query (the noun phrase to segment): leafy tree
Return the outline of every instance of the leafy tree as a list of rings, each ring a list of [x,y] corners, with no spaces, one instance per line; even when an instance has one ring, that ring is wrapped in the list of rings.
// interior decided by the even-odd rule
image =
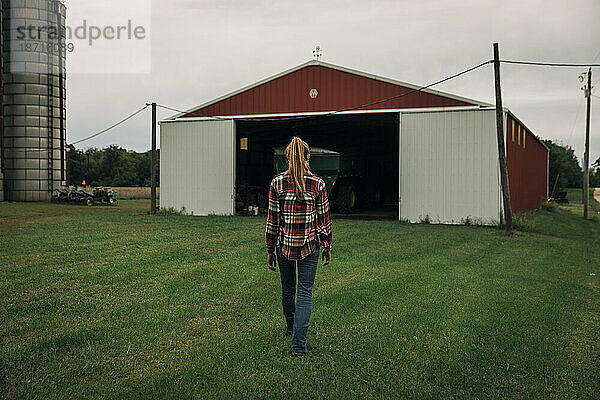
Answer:
[[[590,169],[590,187],[600,188],[600,156],[592,165]]]
[[[73,145],[69,145],[68,168],[68,174],[70,179],[70,183],[75,183],[80,184],[82,180],[86,174],[87,168],[87,156],[82,152],[76,149]]]
[[[70,144],[69,167],[70,184],[80,184],[85,179],[87,184],[91,186],[150,186],[150,173],[151,151],[139,153],[121,148],[115,145],[102,149],[91,148],[85,151],[79,150]],[[157,152],[157,185],[159,184],[158,177],[158,168],[159,152]]]
[[[574,151],[570,146],[563,146],[550,140],[544,140],[544,143],[550,148],[549,161],[549,191],[552,192],[557,176],[559,176],[558,182],[556,186],[556,190],[567,188],[581,187],[583,178],[583,172],[579,164]]]

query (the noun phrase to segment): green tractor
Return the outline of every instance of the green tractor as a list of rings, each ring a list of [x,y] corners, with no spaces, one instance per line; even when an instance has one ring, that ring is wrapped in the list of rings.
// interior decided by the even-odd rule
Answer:
[[[311,171],[324,180],[329,200],[333,210],[345,214],[353,213],[358,208],[379,208],[382,204],[382,190],[379,186],[381,171],[381,164],[379,160],[368,160],[361,153],[355,152],[342,153],[322,148],[313,147],[309,150],[311,154],[310,163]],[[288,162],[285,156],[284,148],[274,148],[274,169],[277,174],[288,170]]]

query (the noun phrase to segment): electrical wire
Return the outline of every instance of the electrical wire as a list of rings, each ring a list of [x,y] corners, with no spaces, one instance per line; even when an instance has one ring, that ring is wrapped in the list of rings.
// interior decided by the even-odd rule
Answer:
[[[499,63],[514,64],[529,65],[540,66],[563,67],[600,67],[600,64],[594,63],[595,62],[589,63],[559,63],[543,62],[525,61],[509,60],[505,60],[501,59]]]
[[[325,114],[319,115],[319,117],[337,114],[342,112],[355,110],[379,104],[415,93],[431,87],[445,82],[477,69],[483,66],[494,62],[494,60],[488,60],[455,74],[430,84],[418,88],[411,91],[358,106],[334,111]],[[583,64],[581,63],[560,63],[538,62],[528,61],[506,60],[498,60],[502,63],[541,66],[566,67],[600,67],[600,64],[596,64],[595,62],[598,57],[597,55],[592,63]],[[173,111],[181,113],[187,113],[189,112],[157,104],[157,106]],[[304,117],[318,117],[314,115],[308,116],[298,116],[278,118],[276,120],[289,119],[300,119]],[[212,116],[208,116],[204,118],[209,118],[225,120],[229,120],[234,118],[227,118]],[[239,118],[235,120],[245,120]],[[268,119],[260,119],[263,120],[270,120]]]
[[[475,70],[493,62],[493,60],[488,60],[469,68],[432,83],[417,88],[404,93],[357,106],[344,109],[337,110],[327,113],[316,115],[293,116],[276,118],[260,118],[260,121],[270,121],[301,120],[301,119],[325,117],[348,111],[356,110],[375,105],[406,96],[419,92],[431,87],[445,82]],[[223,120],[250,121],[256,121],[259,119],[253,118],[232,118],[208,116],[204,118]],[[157,104],[158,107],[181,113],[189,113],[189,112],[166,106]]]
[[[116,123],[105,129],[89,136],[78,140],[71,143],[73,145],[89,140],[102,134],[107,132],[116,127],[127,121],[143,111],[149,106],[147,105],[146,105],[130,115]]]
[[[290,132],[297,136],[303,136],[317,128],[321,131],[330,127],[345,129],[352,129],[366,117],[374,117],[381,114],[342,114],[328,117],[324,115],[312,115],[313,119],[301,119],[297,118],[293,119],[273,118],[268,119],[262,118],[235,118],[235,121],[244,124],[243,131],[249,134],[259,133],[268,135],[280,133],[283,131]],[[349,119],[347,118],[357,118],[361,120]],[[168,107],[173,110],[177,110]]]
[[[271,118],[241,118],[210,116],[203,117],[208,119],[229,121],[230,120],[258,122],[273,121],[299,120],[311,118],[320,118],[335,115],[343,112],[356,110],[383,103],[422,91],[433,86],[437,85],[466,74],[493,62],[493,60],[488,60],[474,66],[424,86],[422,86],[404,93],[353,107],[337,110],[331,112],[318,115],[291,116],[287,117]],[[540,66],[563,67],[600,67],[600,64],[595,63],[597,56],[592,63],[557,63],[526,61],[508,60],[498,60],[502,63]],[[148,108],[151,104],[148,104],[135,112],[109,127],[82,139],[72,142],[73,145],[89,140],[107,132],[122,124]],[[155,104],[160,108],[179,113],[185,114],[190,112],[160,104]],[[579,111],[575,119],[577,120]],[[597,97],[594,93],[592,96]]]
[[[379,104],[385,102],[402,97],[418,92],[428,88],[442,83],[455,78],[484,66],[493,62],[492,60],[488,60],[455,74],[435,82],[418,88],[403,94],[398,95],[387,98],[373,102],[354,107],[336,111],[325,115],[331,115],[346,111],[350,111]]]
[[[156,105],[157,107],[172,111],[177,112],[181,112],[179,113],[186,112],[184,111],[170,107],[163,105],[157,103]]]
[[[215,117],[221,120],[234,120],[238,122],[252,123],[250,124],[260,123],[260,127],[257,131],[248,124],[245,128],[250,132],[273,133],[281,131],[283,129],[291,129],[295,132],[299,129],[305,129],[310,125],[302,124],[304,122],[312,122],[308,120],[302,120],[298,118],[231,118]],[[316,119],[311,121],[318,121],[319,128],[336,125],[343,124],[343,122],[329,118],[322,118],[326,115],[313,115]],[[187,112],[175,108],[157,104],[157,107],[183,113]],[[200,117],[209,119],[213,117]]]
[[[163,105],[157,103],[156,105],[157,107],[176,112],[181,113],[190,113],[187,111],[181,110]],[[214,116],[207,116],[202,118],[208,118],[218,120],[232,120],[233,118],[222,117]]]
[[[598,78],[592,85],[592,87],[594,87],[600,82],[600,78]],[[598,52],[595,58],[594,57],[594,62],[596,62],[600,56],[600,51],[598,51]]]
[[[510,64],[527,65],[538,66],[561,67],[600,67],[600,64],[597,64],[596,61],[600,55],[600,51],[591,63],[574,63],[552,62],[541,62],[529,61],[507,60],[500,60],[500,63]],[[567,146],[570,146],[570,142],[574,131],[575,126],[577,123],[583,102],[581,102],[577,109],[576,117],[571,129],[567,142]],[[597,95],[591,94],[593,96],[598,97]]]
[[[579,102],[577,108],[575,119],[571,127],[569,136],[568,137],[567,141],[567,145],[569,148],[571,144],[571,140],[574,132],[575,126],[576,126],[579,119],[579,116],[585,102],[585,97],[581,97]]]

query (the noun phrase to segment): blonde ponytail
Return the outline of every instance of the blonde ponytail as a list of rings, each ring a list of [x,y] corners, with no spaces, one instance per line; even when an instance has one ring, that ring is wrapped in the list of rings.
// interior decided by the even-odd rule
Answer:
[[[294,185],[296,195],[303,195],[306,189],[304,180],[305,172],[309,170],[309,165],[308,161],[310,157],[310,153],[308,144],[298,137],[294,137],[286,148],[285,153],[289,163],[289,168],[287,172]]]

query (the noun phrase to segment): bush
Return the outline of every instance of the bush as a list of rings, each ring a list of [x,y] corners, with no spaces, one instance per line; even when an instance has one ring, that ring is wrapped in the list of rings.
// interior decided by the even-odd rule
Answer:
[[[513,228],[518,231],[525,232],[533,231],[532,230],[532,225],[530,219],[527,217],[531,214],[527,212],[523,212],[517,214],[513,216]]]
[[[541,204],[540,207],[542,209],[549,212],[553,212],[557,210],[558,209],[558,205],[556,202],[550,201],[546,201]]]
[[[179,210],[176,209],[172,207],[168,207],[162,208],[162,207],[157,210],[156,215],[186,215],[186,211],[185,207],[183,207]]]

